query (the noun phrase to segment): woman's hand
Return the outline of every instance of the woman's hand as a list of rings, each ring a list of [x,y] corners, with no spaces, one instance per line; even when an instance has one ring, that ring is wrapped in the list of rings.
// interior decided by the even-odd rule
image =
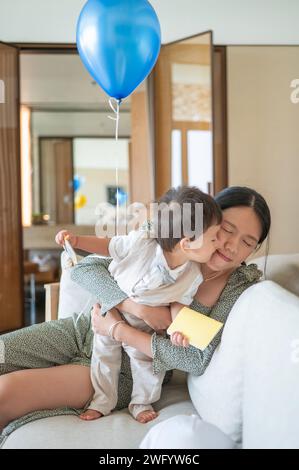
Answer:
[[[150,326],[153,330],[158,331],[167,329],[171,322],[171,318],[170,311],[169,307],[153,307],[139,304],[130,299],[126,299],[118,305],[118,308],[123,311],[131,314],[141,319]]]
[[[92,311],[92,326],[95,333],[105,336],[109,336],[109,330],[112,325],[118,321],[123,320],[123,319],[120,315],[116,309],[110,311],[103,317],[101,313],[101,308],[99,304],[94,304]]]
[[[182,333],[178,332],[175,332],[171,334],[170,339],[173,345],[177,346],[186,347],[186,348],[189,347],[189,341]]]

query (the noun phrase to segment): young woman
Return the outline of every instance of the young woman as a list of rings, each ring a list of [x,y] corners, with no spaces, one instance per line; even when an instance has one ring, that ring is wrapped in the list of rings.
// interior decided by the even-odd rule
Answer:
[[[0,364],[0,429],[3,429],[2,439],[20,425],[35,419],[62,414],[78,414],[89,402],[93,394],[89,370],[93,336],[90,316],[83,315],[78,319],[76,315],[72,317],[31,327],[1,336],[5,349],[5,363]],[[222,191],[215,198],[224,213],[219,236],[219,248],[206,265],[201,266],[205,281],[200,285],[191,307],[215,319],[225,322],[234,304],[242,292],[259,280],[262,274],[255,265],[246,266],[244,262],[262,243],[268,236],[271,221],[270,212],[266,202],[262,196],[252,189],[240,187],[232,187]],[[175,368],[199,375],[204,372],[221,337],[221,332],[203,352],[191,346],[184,348],[173,345],[169,339],[156,334],[148,335],[120,322],[114,329],[115,338],[139,349],[153,358],[154,370],[170,370]],[[165,309],[134,305],[119,288],[106,269],[108,260],[97,260],[87,257],[74,271],[74,277],[94,294],[101,305],[105,304],[110,309],[117,307],[121,310],[131,311],[142,318],[156,330],[165,329],[169,324],[169,312]],[[116,409],[127,407],[130,400],[132,385],[129,362],[127,357],[124,353],[118,391],[119,401]],[[118,320],[118,313],[114,311],[101,318],[98,314],[94,315],[94,326],[100,334],[106,334],[112,324]],[[184,339],[178,335],[177,343],[182,345]]]

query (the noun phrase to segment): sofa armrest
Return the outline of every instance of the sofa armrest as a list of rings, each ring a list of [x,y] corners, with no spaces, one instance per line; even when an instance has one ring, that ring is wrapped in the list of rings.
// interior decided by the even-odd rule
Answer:
[[[60,283],[51,283],[49,284],[45,284],[44,286],[46,291],[45,312],[45,321],[57,320],[58,318],[58,313],[59,295]]]

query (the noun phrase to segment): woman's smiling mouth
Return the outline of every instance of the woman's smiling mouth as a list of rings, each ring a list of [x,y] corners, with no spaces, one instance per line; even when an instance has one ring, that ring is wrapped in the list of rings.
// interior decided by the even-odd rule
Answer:
[[[227,257],[218,250],[216,250],[217,255],[225,261],[227,262],[231,262],[233,260]]]

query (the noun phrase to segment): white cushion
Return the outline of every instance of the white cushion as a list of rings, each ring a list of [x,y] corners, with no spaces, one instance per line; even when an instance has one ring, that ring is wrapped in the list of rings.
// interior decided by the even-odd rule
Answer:
[[[96,302],[95,298],[85,289],[71,279],[71,271],[73,266],[72,261],[64,250],[61,255],[61,264],[62,272],[60,280],[59,298],[58,317],[60,319],[71,316],[75,313],[79,314],[88,312]],[[81,260],[79,256],[77,260]]]
[[[246,325],[244,376],[243,409],[243,448],[294,448],[299,449],[299,298],[272,282],[268,281],[256,289],[250,313],[250,320]]]
[[[265,279],[273,281],[291,292],[299,296],[299,253],[293,254],[284,254],[268,255],[267,260],[265,256],[254,259],[252,262],[257,264],[259,268],[264,272],[266,263]]]
[[[217,349],[204,375],[200,377],[189,376],[188,382],[191,398],[202,419],[215,425],[239,444],[243,440],[243,448],[266,447],[287,447],[295,444],[299,448],[299,409],[298,405],[299,387],[299,299],[273,282],[264,281],[246,290],[237,301],[231,312],[224,329],[221,343]]]
[[[240,297],[235,304],[229,316],[223,331],[221,343],[216,350],[207,369],[202,376],[197,376],[189,375],[188,380],[189,392],[194,405],[202,419],[216,426],[233,440],[240,444],[242,437],[242,402],[244,351],[243,343],[244,341],[244,333],[250,312],[249,307],[251,303],[251,299],[254,298],[256,285],[246,290]]]
[[[232,449],[236,447],[235,443],[215,426],[205,422],[197,415],[190,416],[184,415],[179,415],[168,419],[151,428],[151,429],[140,444],[140,449]]]
[[[163,387],[162,396],[155,406],[159,413],[158,419],[146,424],[141,424],[132,418],[127,409],[115,412],[108,416],[91,422],[85,422],[74,416],[61,416],[34,421],[19,428],[8,437],[3,444],[2,449],[74,449],[78,448],[89,449],[137,449],[142,439],[152,426],[173,416],[180,414],[191,415],[196,412],[190,400],[186,385],[177,385],[172,382]]]

